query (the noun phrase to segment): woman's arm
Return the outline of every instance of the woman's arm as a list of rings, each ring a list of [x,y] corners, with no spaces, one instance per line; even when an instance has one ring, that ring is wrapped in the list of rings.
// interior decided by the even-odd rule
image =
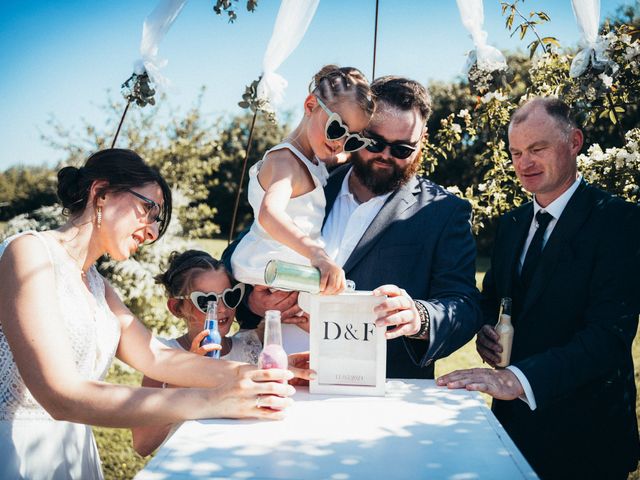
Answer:
[[[264,408],[257,408],[256,401],[260,395],[262,406],[282,409],[289,405],[293,388],[277,381],[291,378],[291,373],[280,370],[257,370],[253,367],[219,361],[219,368],[211,367],[215,380],[206,382],[203,375],[191,375],[202,384],[216,384],[216,388],[164,389],[121,386],[86,379],[78,374],[54,287],[56,281],[53,268],[40,240],[32,236],[24,236],[15,240],[8,246],[0,260],[0,276],[3,280],[3,287],[0,291],[0,321],[22,379],[34,397],[55,419],[95,425],[119,427],[173,423],[188,419],[220,417],[236,418],[240,417],[279,418],[282,413]],[[167,373],[158,380],[177,380],[178,376],[164,363]],[[185,373],[186,358],[176,356],[178,372]],[[139,355],[144,358],[152,357],[147,339],[146,352]],[[149,362],[152,371],[159,371],[159,367]],[[204,361],[205,359],[189,353],[183,354]],[[132,356],[125,347],[125,357]],[[146,349],[142,343],[140,350]]]
[[[134,427],[131,429],[134,449],[140,456],[147,456],[154,452],[163,442],[172,429],[173,424],[168,423],[163,425],[155,425]],[[141,385],[145,387],[162,388],[163,383],[144,376]]]
[[[105,280],[105,294],[107,302],[110,308],[120,321],[121,329],[121,338],[116,354],[119,359],[151,378],[174,385],[190,387],[214,387],[222,384],[232,378],[237,377],[239,370],[244,364],[236,362],[217,360],[169,347],[156,339],[151,333],[133,314],[123,303],[109,283]]]

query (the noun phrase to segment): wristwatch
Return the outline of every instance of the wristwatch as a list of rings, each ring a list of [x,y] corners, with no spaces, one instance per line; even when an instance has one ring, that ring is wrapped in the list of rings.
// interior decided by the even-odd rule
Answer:
[[[417,339],[424,339],[425,334],[429,331],[430,321],[429,313],[425,305],[421,302],[417,300],[414,300],[414,303],[419,314],[421,323],[419,331],[416,333],[407,337]]]

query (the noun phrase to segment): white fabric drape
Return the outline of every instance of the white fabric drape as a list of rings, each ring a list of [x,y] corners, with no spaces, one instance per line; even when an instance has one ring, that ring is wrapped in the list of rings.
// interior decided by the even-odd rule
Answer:
[[[320,0],[282,0],[271,37],[263,59],[262,76],[257,88],[257,98],[268,100],[271,104],[277,104],[282,101],[287,82],[283,77],[275,72],[282,63],[293,51],[297,47],[304,35],[316,11]]]
[[[570,69],[570,76],[574,78],[583,74],[587,69],[591,60],[594,66],[602,66],[610,61],[608,58],[605,51],[606,46],[602,43],[598,33],[600,14],[600,0],[571,0],[573,10],[581,36],[580,46],[583,48],[576,55],[573,60]]]
[[[496,48],[487,44],[488,33],[482,28],[484,20],[483,4],[482,0],[456,0],[463,25],[469,32],[475,46],[475,52],[470,53],[465,69],[467,73],[476,60],[477,66],[480,70],[489,71],[504,69],[507,67],[504,55]]]
[[[161,0],[156,7],[145,19],[143,26],[142,37],[140,47],[141,58],[135,62],[134,71],[138,76],[146,70],[151,81],[157,86],[166,87],[168,83],[167,79],[160,74],[160,69],[164,67],[169,62],[165,59],[158,57],[158,46],[175,20],[188,0]]]

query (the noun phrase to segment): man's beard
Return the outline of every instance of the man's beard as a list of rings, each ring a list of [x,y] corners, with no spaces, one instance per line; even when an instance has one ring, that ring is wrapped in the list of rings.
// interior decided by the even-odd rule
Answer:
[[[359,152],[354,152],[351,160],[354,172],[359,181],[375,195],[381,195],[396,190],[407,182],[410,178],[414,176],[420,167],[420,163],[417,158],[403,167],[398,166],[393,160],[388,161],[380,157],[375,157],[367,162],[360,156]],[[391,166],[391,170],[384,170],[376,169],[372,164],[377,160],[386,163]]]

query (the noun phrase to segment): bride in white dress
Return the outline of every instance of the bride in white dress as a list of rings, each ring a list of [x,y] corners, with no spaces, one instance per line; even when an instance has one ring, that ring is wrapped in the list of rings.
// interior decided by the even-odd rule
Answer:
[[[248,417],[278,419],[290,402],[294,389],[285,382],[294,375],[284,370],[260,370],[245,364],[212,359],[170,348],[157,341],[123,304],[107,281],[96,270],[94,262],[105,253],[115,260],[125,260],[146,241],[155,241],[163,234],[170,219],[171,193],[164,179],[130,150],[111,149],[95,153],[81,169],[66,167],[59,172],[58,194],[69,215],[69,221],[60,229],[44,232],[26,232],[7,239],[0,246],[0,459],[0,478],[57,479],[81,479],[102,478],[99,457],[90,425],[125,427],[216,417],[239,418]],[[114,385],[102,382],[115,356],[156,380],[195,388],[157,389]],[[289,358],[293,365],[306,365],[304,356]],[[297,376],[308,378],[309,370],[293,368]]]

